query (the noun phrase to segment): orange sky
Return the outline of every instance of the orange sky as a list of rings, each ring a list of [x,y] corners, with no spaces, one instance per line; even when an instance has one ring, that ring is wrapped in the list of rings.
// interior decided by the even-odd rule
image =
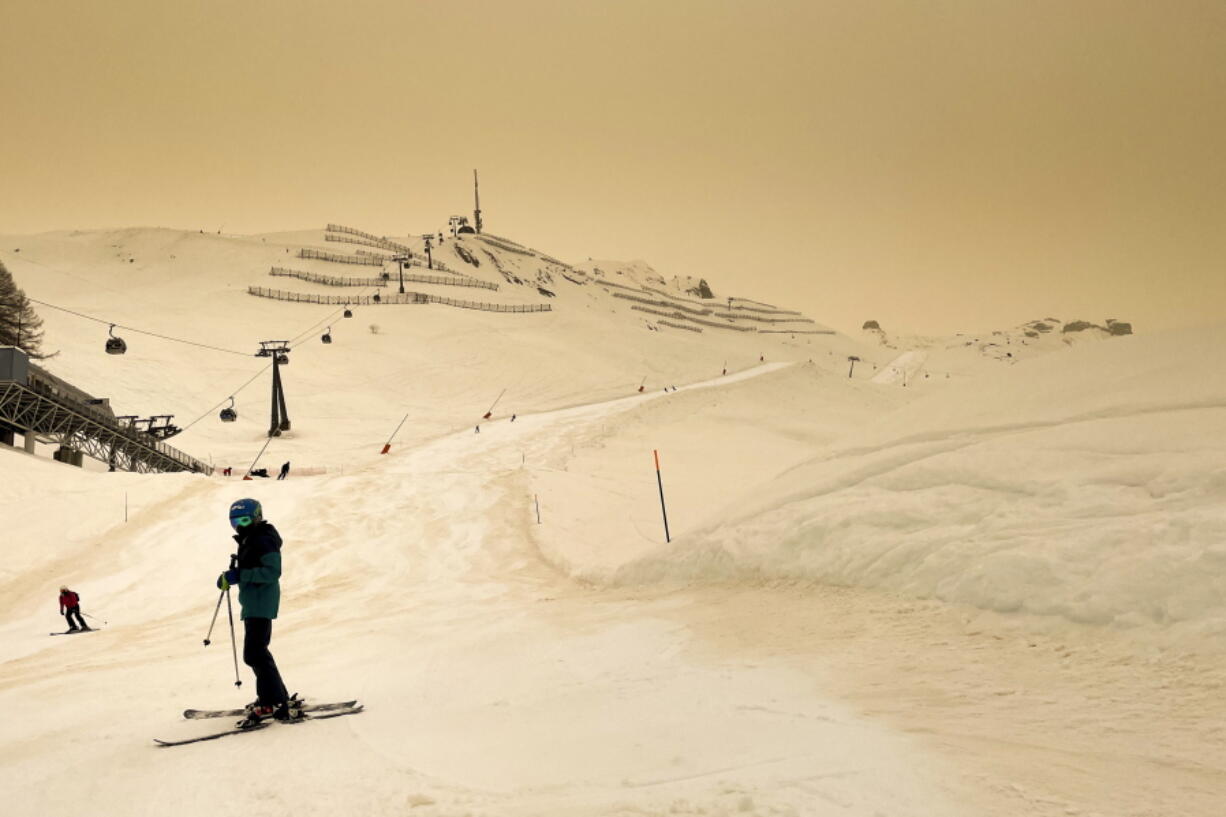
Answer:
[[[0,52],[0,234],[123,226],[164,226],[248,233],[345,223],[384,234],[444,229],[448,215],[471,211],[471,169],[480,168],[486,228],[569,260],[643,258],[664,274],[705,276],[717,291],[787,305],[847,331],[873,317],[888,330],[938,332],[999,327],[1041,317],[1131,320],[1139,332],[1226,319],[1226,3],[1101,1],[801,2],[514,0],[487,2],[205,0],[0,0],[5,42]]]

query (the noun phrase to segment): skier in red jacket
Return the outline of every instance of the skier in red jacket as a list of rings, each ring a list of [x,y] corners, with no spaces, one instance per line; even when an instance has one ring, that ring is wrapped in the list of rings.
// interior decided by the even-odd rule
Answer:
[[[72,591],[66,586],[61,586],[59,600],[60,614],[65,615],[69,628],[69,632],[75,632],[81,630],[87,631],[91,629],[84,621],[81,615],[78,594]],[[74,615],[77,621],[74,622]]]

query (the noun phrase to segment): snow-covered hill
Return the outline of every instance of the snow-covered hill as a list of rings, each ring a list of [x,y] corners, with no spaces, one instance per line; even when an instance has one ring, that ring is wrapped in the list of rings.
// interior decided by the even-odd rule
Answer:
[[[250,237],[136,229],[0,238],[0,255],[45,319],[50,369],[129,414],[174,413],[185,431],[170,442],[195,456],[237,469],[293,463],[289,480],[107,473],[0,449],[6,557],[0,564],[0,707],[6,714],[0,768],[6,815],[67,814],[98,805],[109,815],[203,814],[222,806],[247,813],[400,815],[843,814],[949,815],[1214,813],[1225,776],[1214,760],[1224,747],[1222,561],[1226,384],[1219,370],[1223,328],[1043,347],[1008,364],[976,347],[888,346],[846,337],[746,294],[660,274],[641,262],[570,264],[501,236],[435,243],[433,259],[495,289],[412,281],[405,290],[502,306],[550,304],[550,311],[507,313],[429,303],[342,306],[286,302],[247,294],[251,285],[325,297],[341,288],[269,273],[274,266],[327,276],[366,277],[380,268],[299,257],[303,249],[356,255],[318,230]],[[224,613],[208,649],[200,644],[219,598],[213,582],[232,548],[225,509],[238,495],[256,496],[286,539],[282,610],[271,645],[292,689],[317,698],[361,697],[365,714],[163,751],[150,742],[202,729],[175,716],[183,707],[238,705],[250,699],[249,681],[237,690]],[[269,371],[253,351],[270,338],[294,343],[284,378],[293,430],[268,442]],[[81,591],[84,611],[108,622],[101,634],[50,639],[59,584]],[[110,322],[129,344],[123,357],[103,352]],[[399,292],[396,271],[385,286],[344,288],[358,297]],[[240,419],[223,424],[216,414],[233,394]],[[422,236],[392,237],[421,253]],[[388,456],[379,451],[405,416]]]

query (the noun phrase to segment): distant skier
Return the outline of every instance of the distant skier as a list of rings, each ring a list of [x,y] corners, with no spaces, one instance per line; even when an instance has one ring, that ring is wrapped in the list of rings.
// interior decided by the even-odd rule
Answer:
[[[71,590],[66,586],[61,586],[59,600],[60,614],[65,615],[69,628],[69,632],[86,631],[91,629],[83,620],[79,604],[79,595]]]
[[[515,421],[517,416],[516,414],[512,414],[511,419],[510,417],[510,422],[514,422]]]
[[[232,559],[232,567],[217,577],[217,587],[223,591],[232,585],[239,585],[238,597],[244,628],[243,659],[256,676],[257,700],[247,707],[247,716],[239,725],[251,726],[270,716],[279,720],[291,720],[299,715],[291,709],[289,696],[273,657],[269,650],[272,623],[279,611],[282,540],[275,528],[262,518],[262,507],[256,499],[243,498],[230,505],[229,516],[239,551]]]
[[[290,462],[286,461],[280,468],[279,476],[276,478],[279,480],[284,480],[287,476],[289,472],[290,468]]]

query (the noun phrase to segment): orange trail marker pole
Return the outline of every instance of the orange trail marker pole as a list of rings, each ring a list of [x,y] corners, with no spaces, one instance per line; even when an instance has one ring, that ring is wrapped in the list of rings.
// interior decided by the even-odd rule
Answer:
[[[504,388],[499,394],[490,408],[483,416],[483,419],[490,419],[493,410],[497,403],[505,393],[506,389]]]
[[[255,466],[274,437],[270,436],[268,438],[251,464],[248,468],[246,473],[243,478],[245,480],[252,480],[252,473]]]
[[[383,447],[380,454],[385,454],[389,453],[392,441],[404,423],[407,419],[408,414],[406,413],[387,442]]]
[[[653,454],[654,458],[663,516],[664,527],[666,536],[666,542],[671,542],[669,531],[666,508],[659,462],[658,451],[653,449]]]

